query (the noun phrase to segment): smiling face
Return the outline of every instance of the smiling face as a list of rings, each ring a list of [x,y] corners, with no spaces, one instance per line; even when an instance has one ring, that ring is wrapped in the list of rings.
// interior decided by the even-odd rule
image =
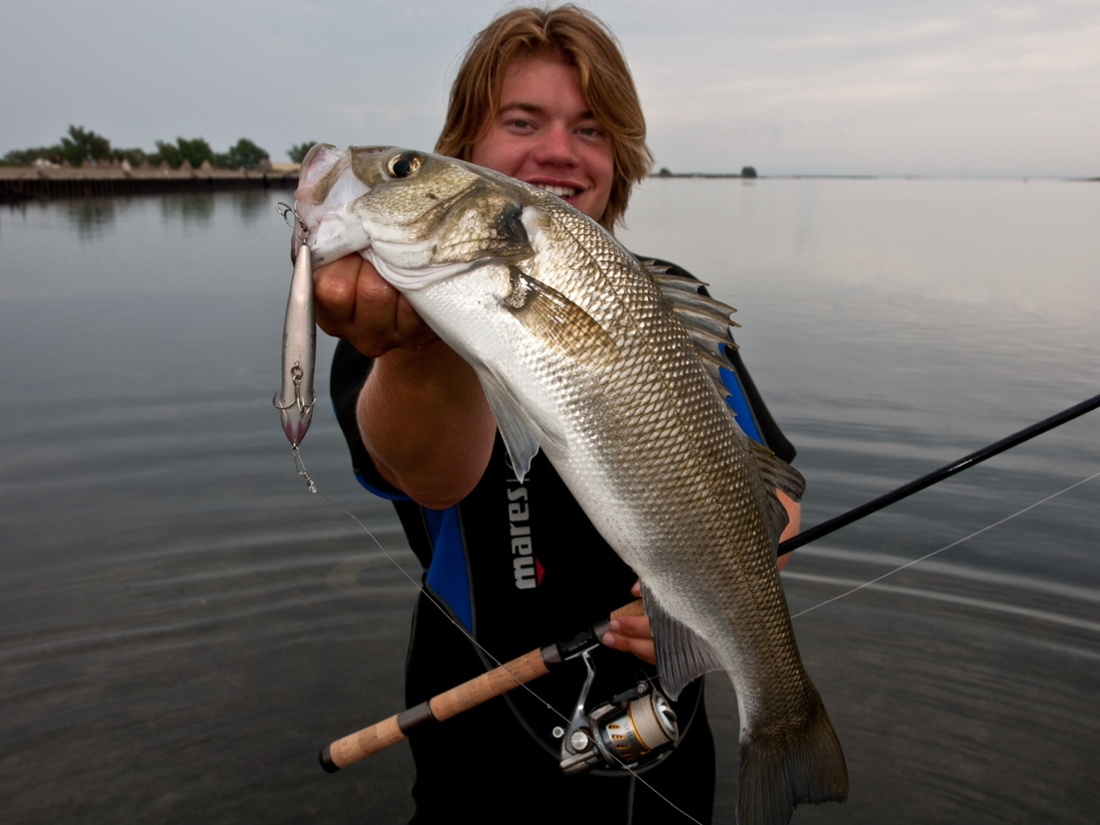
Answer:
[[[489,115],[485,128],[475,143],[469,159],[475,163],[498,171],[557,194],[584,214],[599,222],[607,207],[614,175],[614,157],[610,139],[590,110],[581,92],[575,70],[571,65],[552,56],[536,56],[514,62],[505,71],[497,110]]]

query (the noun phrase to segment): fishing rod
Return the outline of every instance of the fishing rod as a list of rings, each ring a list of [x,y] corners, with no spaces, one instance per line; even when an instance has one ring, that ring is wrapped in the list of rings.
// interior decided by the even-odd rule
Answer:
[[[965,456],[858,507],[804,531],[779,544],[777,555],[782,556],[945,479],[1065,423],[1100,407],[1100,394],[1088,399]]]

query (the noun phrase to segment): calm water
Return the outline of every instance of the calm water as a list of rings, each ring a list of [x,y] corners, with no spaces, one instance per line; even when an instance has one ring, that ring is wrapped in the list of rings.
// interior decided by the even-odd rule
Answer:
[[[270,399],[277,385],[281,321],[289,275],[287,232],[272,205],[287,195],[253,193],[194,198],[69,202],[0,211],[0,404],[5,430],[0,496],[0,798],[5,822],[403,822],[411,765],[403,744],[332,777],[315,765],[319,745],[401,709],[401,670],[413,588],[348,518],[306,491],[294,469]],[[675,260],[711,282],[714,292],[740,309],[742,351],[777,417],[799,449],[798,464],[809,480],[803,523],[813,525],[1100,391],[1100,185],[1056,182],[654,180],[636,196],[624,238],[634,250]],[[847,805],[799,810],[794,822],[1095,822],[1096,763],[1100,757],[1100,479],[1082,484],[1007,521],[1002,520],[1100,471],[1100,413],[1093,413],[801,550],[784,577],[797,614],[957,541],[935,557],[794,619],[804,658],[829,707],[848,756],[853,788]],[[320,409],[302,454],[323,492],[353,509],[407,568],[414,566],[389,507],[357,490],[332,418]],[[719,679],[710,693],[722,741],[720,821],[731,822],[737,722],[729,688]]]

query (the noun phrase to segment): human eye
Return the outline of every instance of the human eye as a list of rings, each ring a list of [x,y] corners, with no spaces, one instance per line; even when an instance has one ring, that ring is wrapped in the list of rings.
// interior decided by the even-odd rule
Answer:
[[[578,126],[576,130],[577,134],[584,138],[595,141],[601,141],[605,139],[606,134],[603,128],[598,123],[583,123]]]
[[[535,131],[538,127],[536,119],[526,107],[520,106],[506,106],[499,115],[499,122],[502,127],[513,134],[522,135]]]

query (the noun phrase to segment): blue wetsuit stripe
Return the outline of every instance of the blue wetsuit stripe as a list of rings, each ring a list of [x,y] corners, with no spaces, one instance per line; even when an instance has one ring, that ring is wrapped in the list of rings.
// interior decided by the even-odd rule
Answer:
[[[720,373],[724,384],[729,393],[726,399],[727,405],[732,409],[736,416],[737,422],[743,432],[758,443],[767,447],[767,443],[763,437],[752,409],[748,402],[745,391],[736,373],[731,370],[721,369]]]
[[[464,543],[459,525],[458,512],[456,506],[442,511],[424,509],[423,513],[431,536],[433,549],[431,562],[426,578],[426,582],[432,593],[441,599],[469,633],[473,634],[472,606]]]
[[[407,496],[397,491],[372,484],[361,473],[355,473],[355,477],[361,486],[374,495],[383,499],[391,501],[410,501]]]

